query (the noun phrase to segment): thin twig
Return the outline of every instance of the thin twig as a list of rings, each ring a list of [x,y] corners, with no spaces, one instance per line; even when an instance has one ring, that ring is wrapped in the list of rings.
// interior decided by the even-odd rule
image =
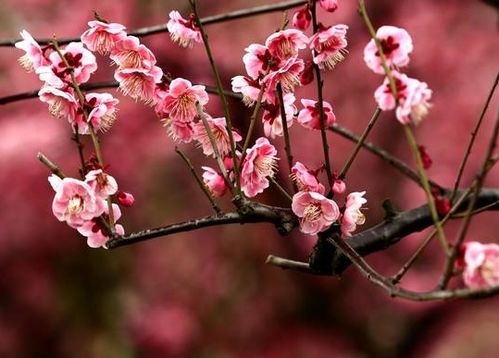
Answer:
[[[253,133],[256,120],[259,115],[259,113],[261,106],[265,88],[263,84],[262,84],[257,98],[256,103],[251,116],[250,119],[250,123],[248,129],[246,133],[246,137],[242,148],[241,151],[242,156],[241,159],[241,163],[243,162],[246,155],[246,150],[248,147]]]
[[[62,179],[66,177],[62,170],[55,164],[46,157],[43,153],[39,152],[37,155],[37,159],[42,163],[49,168],[52,173],[58,176],[58,177]]]
[[[268,256],[265,262],[267,264],[279,267],[285,270],[290,270],[308,273],[314,273],[310,268],[309,264],[305,262],[295,261],[287,259],[272,255],[268,255]]]

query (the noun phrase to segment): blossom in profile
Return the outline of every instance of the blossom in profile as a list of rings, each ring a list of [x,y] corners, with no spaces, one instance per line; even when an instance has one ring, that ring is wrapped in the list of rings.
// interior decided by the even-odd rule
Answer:
[[[241,187],[245,195],[249,197],[253,197],[262,192],[269,186],[269,182],[268,177],[273,177],[277,168],[277,149],[269,142],[267,138],[260,137],[256,141],[255,145],[247,150],[242,167],[240,178],[241,182]]]
[[[116,194],[116,197],[119,204],[125,207],[130,207],[134,205],[135,199],[133,195],[131,193],[122,191],[118,191]]]
[[[367,203],[367,200],[363,197],[366,192],[364,191],[362,192],[353,192],[348,195],[346,201],[345,206],[345,210],[342,217],[341,224],[341,231],[343,237],[350,237],[352,232],[356,230],[357,225],[362,225],[365,221],[365,217],[360,210],[363,204]]]
[[[301,99],[301,102],[304,108],[298,113],[297,121],[304,126],[311,129],[321,129],[320,120],[320,113],[319,108],[318,101],[311,100],[307,99]],[[323,101],[323,107],[325,127],[331,126],[336,120],[332,107],[327,101]]]
[[[206,119],[216,144],[219,153],[223,156],[229,153],[231,148],[230,143],[226,120],[224,117],[214,118],[207,116]],[[215,153],[208,134],[203,122],[199,121],[194,126],[194,134],[193,139],[198,142],[206,156],[211,156],[215,157]],[[236,143],[242,140],[242,137],[236,131],[232,131],[233,138]]]
[[[346,185],[344,181],[340,179],[335,179],[333,183],[332,189],[335,194],[340,194],[344,193],[346,189]]]
[[[292,25],[297,28],[303,31],[307,30],[310,26],[312,21],[312,14],[310,10],[308,5],[305,6],[294,13],[292,20]]]
[[[75,98],[74,91],[71,87],[66,88],[66,90],[59,89],[51,86],[43,86],[38,93],[39,99],[49,105],[49,111],[54,117],[58,118],[67,119],[70,123],[74,123],[76,114],[78,110],[79,106],[78,100]]]
[[[279,59],[284,60],[297,55],[299,50],[306,48],[309,40],[308,38],[302,31],[294,29],[286,29],[274,33],[269,36],[266,40],[265,45],[269,51],[272,56]]]
[[[117,23],[107,23],[95,20],[87,22],[90,28],[81,34],[81,41],[90,51],[97,52],[102,55],[108,55],[113,49],[116,43],[126,37],[125,26]]]
[[[115,195],[118,189],[118,185],[115,179],[110,175],[106,173],[101,169],[96,169],[88,172],[85,176],[85,181],[93,190],[96,196],[101,198],[106,199],[111,195]]]
[[[264,132],[267,137],[274,138],[277,136],[284,136],[280,102],[279,104],[279,98],[275,97],[268,102],[262,104],[263,112],[262,119],[264,126]],[[287,93],[283,95],[285,115],[287,127],[290,128],[293,123],[294,115],[297,110],[296,106],[294,105],[295,97],[293,93]]]
[[[325,11],[332,12],[336,11],[338,7],[338,0],[320,0],[319,4]]]
[[[201,166],[204,171],[202,175],[203,181],[207,187],[214,196],[219,197],[223,196],[226,192],[228,188],[227,187],[224,179],[222,175],[218,172],[212,168],[207,166]]]
[[[316,192],[300,191],[293,196],[292,205],[292,210],[297,217],[298,215],[300,226],[300,231],[306,234],[314,235],[327,229],[339,218],[340,214],[338,206],[333,200],[327,198],[321,194]]]
[[[106,205],[104,199],[98,197],[89,184],[79,180],[71,178],[66,178],[62,179],[52,174],[49,178],[49,182],[56,193],[52,205],[52,210],[55,217],[60,221],[65,221],[71,228],[77,228],[87,221],[99,216],[104,212]]]
[[[412,39],[407,31],[404,29],[393,26],[381,26],[376,33],[376,37],[380,42],[387,66],[392,67],[394,66],[398,68],[405,66],[409,63],[409,55],[413,50],[413,46]],[[371,39],[364,49],[364,61],[369,68],[376,73],[380,74],[384,74],[385,72],[382,66],[380,55],[375,43],[374,39]]]
[[[169,118],[163,118],[162,121],[164,123],[164,127],[167,128],[168,135],[175,141],[181,141],[179,142],[189,143],[193,140],[194,134],[194,128],[195,122],[191,121],[189,122],[185,122],[180,120],[176,120]]]
[[[321,24],[319,26],[319,31],[310,38],[310,48],[314,50],[315,54],[313,58],[313,62],[318,65],[320,69],[330,69],[334,68],[336,64],[342,61],[347,51],[346,49],[347,45],[346,34],[348,29],[348,25],[341,24],[333,26],[325,27]]]
[[[245,50],[246,53],[243,57],[243,61],[247,74],[252,78],[256,80],[267,72],[271,58],[271,55],[267,47],[260,44],[250,44]]]
[[[38,43],[34,39],[28,31],[22,30],[20,34],[23,40],[15,43],[15,47],[25,51],[25,55],[19,58],[19,62],[25,70],[30,72],[37,69],[41,66],[46,66],[50,64],[49,60],[45,56],[44,52]]]
[[[154,66],[148,70],[144,69],[130,68],[120,69],[115,72],[114,77],[119,83],[119,88],[123,94],[137,100],[142,100],[147,103],[153,103],[154,99],[156,84],[160,82],[163,74],[162,70],[158,66]]]
[[[189,81],[182,78],[176,78],[170,83],[169,90],[162,103],[158,104],[158,106],[164,114],[165,113],[170,119],[186,122],[192,121],[197,115],[196,103],[198,102],[202,107],[208,103],[209,98],[204,86],[200,85],[194,85]]]
[[[151,50],[139,42],[141,41],[136,36],[126,36],[116,43],[110,54],[110,59],[117,65],[119,69],[124,69],[128,68],[133,69],[143,69],[148,70],[153,68],[157,62],[155,57]]]
[[[92,124],[94,130],[98,130],[107,131],[113,124],[116,118],[117,105],[120,101],[108,93],[87,93],[85,96],[85,105],[88,111],[88,123]],[[82,130],[85,132],[83,127]]]
[[[318,181],[316,173],[315,173],[300,162],[297,161],[291,170],[291,179],[295,182],[297,187],[299,191],[312,192],[318,193],[324,196],[325,190],[323,185]]]
[[[106,244],[109,239],[109,235],[107,234],[106,229],[103,229],[100,222],[98,218],[94,218],[94,219],[87,221],[77,228],[79,233],[87,238],[87,245],[92,248],[98,248],[102,247],[106,248]],[[113,218],[115,222],[121,217],[121,210],[117,204],[112,204]],[[119,224],[115,224],[114,228],[116,234],[120,235],[124,235],[124,230],[123,226]],[[109,211],[107,205],[105,211],[102,215],[102,219],[109,223]]]
[[[462,248],[463,253],[462,264],[464,265],[463,278],[465,285],[470,288],[477,289],[481,289],[497,285],[499,285],[499,245],[495,244],[482,244],[478,242],[466,242]]]
[[[254,104],[257,100],[260,92],[261,87],[259,83],[251,78],[246,76],[236,76],[231,79],[232,91],[243,95],[243,102],[246,106],[250,106]],[[266,100],[265,91],[262,98],[262,102]]]
[[[285,60],[281,60],[272,66],[269,71],[262,80],[263,83],[266,87],[266,92],[271,92],[275,90],[279,82],[284,93],[294,92],[295,87],[301,85],[300,76],[305,67],[303,60],[296,55]]]
[[[203,38],[199,29],[195,23],[195,19],[193,15],[190,16],[188,20],[183,18],[178,11],[173,10],[169,14],[170,19],[167,24],[167,28],[170,34],[171,39],[182,47],[193,47],[194,42],[201,43]]]

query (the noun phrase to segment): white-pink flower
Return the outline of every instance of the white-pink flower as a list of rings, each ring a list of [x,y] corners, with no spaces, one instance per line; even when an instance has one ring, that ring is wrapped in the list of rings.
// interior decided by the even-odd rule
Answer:
[[[273,177],[277,168],[277,149],[265,138],[260,137],[256,141],[255,145],[246,151],[246,156],[243,163],[240,177],[241,183],[241,187],[246,196],[253,197],[262,192],[269,186],[269,181],[266,177]]]
[[[277,84],[280,83],[282,87],[283,92],[293,92],[295,87],[301,85],[300,76],[304,69],[305,68],[304,61],[296,56],[294,56],[284,60],[282,60],[278,63],[272,65],[267,75],[266,74],[262,81],[265,84],[267,92],[275,91]]]
[[[117,23],[107,23],[95,20],[87,22],[90,28],[81,35],[81,40],[89,50],[105,55],[109,54],[114,47],[116,43],[126,37],[125,26]]]
[[[207,116],[207,121],[219,152],[222,156],[230,152],[230,142],[228,133],[226,120],[224,117],[214,118]],[[207,156],[211,156],[215,157],[215,153],[206,130],[203,122],[199,121],[194,126],[194,134],[193,139],[195,139],[203,149],[203,153]],[[242,140],[242,138],[236,131],[232,131],[233,138],[236,143]]]
[[[268,102],[262,104],[263,112],[262,119],[264,126],[264,132],[267,137],[273,138],[284,135],[280,104],[278,98],[274,97]],[[285,93],[283,98],[287,127],[290,128],[293,123],[294,115],[297,110],[296,106],[294,105],[295,97],[293,93]]]
[[[96,195],[94,190],[86,182],[71,178],[66,178],[62,179],[52,174],[49,178],[49,182],[56,193],[52,205],[52,210],[55,217],[60,221],[66,221],[69,226],[73,228],[77,228],[93,218],[99,216],[104,212],[106,205],[104,200]]]
[[[343,24],[327,27],[320,25],[319,31],[310,38],[310,48],[314,50],[315,54],[313,59],[314,63],[318,65],[320,69],[332,69],[336,64],[344,59],[344,56],[347,52],[346,48],[347,46],[346,33],[348,29],[348,26]]]
[[[330,12],[334,12],[338,7],[338,0],[320,0],[320,6],[326,11]]]
[[[204,171],[202,175],[203,181],[210,191],[214,196],[219,197],[223,196],[226,192],[228,188],[227,187],[224,179],[222,175],[215,170],[210,167],[202,166],[202,168]]]
[[[478,242],[468,242],[463,245],[464,255],[464,266],[463,279],[466,286],[475,289],[481,289],[493,286],[499,285],[499,245],[495,244],[482,244]]]
[[[141,44],[139,39],[134,36],[126,36],[116,43],[110,54],[110,58],[120,69],[124,69],[128,68],[133,69],[141,69],[150,70],[156,65],[156,59],[153,53],[145,45]]]
[[[306,234],[314,235],[327,229],[339,218],[340,213],[337,204],[332,200],[316,192],[300,191],[293,196],[292,205],[292,211],[299,217],[300,227],[300,231]]]
[[[335,179],[333,184],[332,189],[335,194],[342,194],[346,189],[346,185],[344,181],[340,179]]]
[[[49,111],[54,117],[58,118],[67,119],[69,122],[74,123],[74,120],[79,107],[78,101],[74,95],[74,91],[71,87],[67,87],[66,90],[59,89],[51,86],[43,86],[38,93],[39,99],[49,105]]]
[[[87,221],[77,228],[79,233],[87,238],[87,245],[92,248],[97,248],[102,247],[106,248],[106,243],[109,239],[109,237],[105,230],[106,229],[101,228],[99,221],[95,218],[94,219]],[[112,204],[113,218],[115,222],[121,217],[121,210],[117,204]],[[123,226],[119,224],[115,224],[114,228],[117,235],[124,235],[124,230]],[[109,222],[109,211],[107,205],[105,211],[102,215],[102,219]]]
[[[232,88],[233,92],[240,93],[244,96],[242,100],[245,105],[250,106],[254,104],[257,100],[259,95],[261,86],[257,81],[250,78],[246,76],[236,76],[231,79]],[[262,98],[262,102],[264,102],[268,99],[265,91]]]
[[[209,98],[204,86],[200,85],[194,85],[189,81],[182,78],[175,78],[170,84],[169,91],[162,103],[157,105],[161,108],[161,111],[171,118],[175,120],[186,122],[192,121],[197,115],[196,103],[198,102],[202,107],[208,103]]]
[[[15,47],[25,51],[25,55],[19,58],[19,62],[24,69],[28,71],[32,71],[35,70],[41,66],[46,66],[50,64],[49,60],[45,56],[44,52],[38,43],[34,39],[28,31],[22,30],[20,34],[23,40],[15,43]]]
[[[119,89],[126,95],[136,100],[140,99],[147,103],[151,103],[154,101],[154,97],[156,84],[161,82],[163,74],[162,70],[158,66],[154,66],[148,70],[147,69],[131,68],[120,69],[115,72],[114,77],[119,83]]]
[[[297,121],[304,126],[311,129],[321,129],[320,120],[320,115],[318,101],[311,100],[305,99],[301,99],[301,102],[304,108],[298,113]],[[326,127],[333,125],[336,120],[332,107],[327,101],[323,101],[323,107],[325,126]]]
[[[193,140],[194,134],[194,128],[195,122],[191,121],[192,122],[185,122],[180,120],[176,120],[169,118],[163,118],[164,127],[167,128],[168,134],[174,141],[180,141],[185,143],[189,143]]]
[[[292,20],[292,25],[297,28],[304,31],[308,29],[310,27],[312,20],[312,14],[310,10],[308,5],[307,5],[294,13]]]
[[[379,39],[383,52],[388,67],[402,67],[407,65],[410,59],[409,56],[413,49],[413,45],[412,40],[408,32],[404,29],[393,26],[382,26],[377,30],[376,35],[377,39]],[[364,49],[364,61],[369,68],[376,73],[381,74],[385,74],[378,50],[375,43],[374,39],[371,39]]]
[[[88,122],[92,124],[94,130],[99,130],[106,131],[111,127],[115,120],[117,111],[116,107],[119,102],[120,101],[108,93],[87,93],[85,96],[85,104],[88,111]],[[84,133],[84,127],[80,133]]]
[[[297,161],[291,170],[291,175],[292,179],[296,184],[299,191],[314,192],[324,195],[325,189],[323,185],[319,182],[315,173],[300,162]]]
[[[297,55],[299,50],[307,47],[308,42],[308,38],[302,31],[294,29],[286,29],[274,33],[269,36],[266,40],[265,45],[268,49],[270,53],[273,57],[285,60],[289,58]]]
[[[363,197],[366,192],[364,191],[362,192],[353,192],[348,195],[346,201],[345,206],[345,210],[342,217],[341,224],[341,231],[343,237],[350,237],[352,232],[356,230],[357,225],[362,225],[365,221],[365,217],[360,210],[363,204],[364,204],[368,201]]]
[[[167,24],[167,28],[170,34],[171,39],[182,47],[192,47],[194,42],[198,43],[202,42],[202,37],[201,33],[199,29],[195,23],[195,19],[193,15],[190,16],[189,21],[183,18],[178,11],[172,10],[169,15],[170,19]]]
[[[265,74],[267,70],[271,59],[271,55],[269,51],[265,46],[258,44],[251,44],[245,49],[246,53],[243,57],[243,62],[248,75],[252,78],[256,80],[261,76]]]
[[[96,196],[105,199],[111,195],[114,195],[118,189],[118,185],[115,179],[110,175],[106,173],[101,169],[89,171],[85,176],[85,181],[93,190]]]

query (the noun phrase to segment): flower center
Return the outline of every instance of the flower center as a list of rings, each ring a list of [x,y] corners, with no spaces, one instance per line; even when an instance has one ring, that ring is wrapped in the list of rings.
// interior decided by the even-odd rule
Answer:
[[[82,197],[78,195],[74,195],[76,196],[71,197],[68,203],[68,205],[67,209],[70,215],[77,215],[81,213],[84,209],[84,201]]]
[[[322,213],[321,207],[319,203],[311,203],[305,208],[303,218],[307,221],[314,221],[320,218],[320,217]]]

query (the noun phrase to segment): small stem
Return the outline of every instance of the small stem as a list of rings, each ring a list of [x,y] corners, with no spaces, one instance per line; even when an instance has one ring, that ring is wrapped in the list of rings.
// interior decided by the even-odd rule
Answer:
[[[381,108],[376,108],[376,109],[369,122],[366,128],[358,140],[356,145],[352,153],[339,174],[338,178],[342,180],[345,178],[348,171],[350,167],[364,143],[364,142],[371,130],[374,126],[381,112]]]
[[[262,83],[262,87],[260,89],[256,103],[252,114],[250,118],[250,123],[242,149],[241,153],[242,153],[241,163],[242,163],[246,155],[246,150],[249,146],[249,145],[256,121],[257,116],[258,117],[264,93],[264,87]]]
[[[292,202],[292,198],[290,194],[273,178],[271,177],[269,177],[269,179],[273,184],[279,191],[279,192],[291,202]]]
[[[212,55],[211,49],[208,41],[208,37],[205,31],[197,10],[196,0],[189,0],[193,12],[196,20],[197,25],[201,33],[205,48],[216,83],[216,85],[221,100],[227,127],[234,169],[233,171],[234,175],[234,180],[236,184],[236,190],[239,196],[241,194],[241,189],[239,175],[239,164],[237,160],[236,146],[232,130],[232,124],[228,107],[221,80],[216,64]]]
[[[409,125],[404,125],[405,133],[411,150],[415,159],[419,174],[422,185],[425,192],[426,196],[432,219],[434,223],[436,229],[443,249],[445,254],[448,255],[450,254],[449,247],[446,237],[441,225],[431,190],[421,157],[420,151],[419,151],[417,143],[411,128]]]
[[[292,173],[293,158],[290,141],[287,122],[287,116],[286,116],[284,103],[283,94],[282,90],[281,83],[278,83],[276,88],[280,106],[280,112],[283,131],[285,146],[285,150],[286,154],[289,173],[290,177]],[[297,192],[298,190],[296,183],[292,180],[292,184],[294,192]]]
[[[210,202],[212,207],[217,214],[221,214],[222,212],[218,206],[217,205],[212,195],[207,187],[201,179],[195,170],[190,160],[186,155],[185,153],[181,151],[178,147],[174,147],[176,152],[182,159],[188,167],[189,168],[197,183],[202,190],[203,192]]]
[[[296,261],[291,260],[272,255],[269,255],[264,263],[271,265],[279,267],[283,269],[308,273],[313,273],[308,263]]]
[[[62,170],[55,164],[46,157],[43,153],[39,152],[37,155],[37,159],[43,164],[49,168],[52,173],[58,176],[58,177],[62,179],[66,177]]]
[[[79,157],[81,165],[80,174],[82,178],[84,178],[86,174],[86,167],[83,149],[83,146],[81,142],[77,124],[76,123],[73,127],[74,136],[73,138],[75,142],[77,145]]]

